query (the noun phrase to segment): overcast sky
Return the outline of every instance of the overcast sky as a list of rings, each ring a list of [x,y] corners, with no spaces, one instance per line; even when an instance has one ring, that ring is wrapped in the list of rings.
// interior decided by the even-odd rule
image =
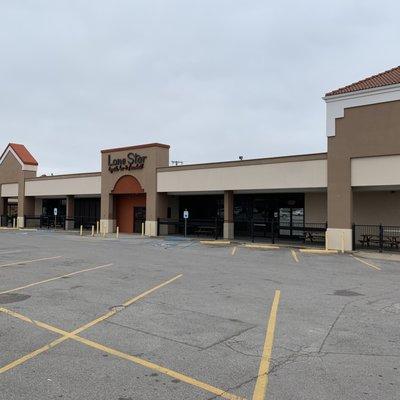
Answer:
[[[75,1],[71,0],[0,0],[0,146],[5,147],[8,142],[24,143],[39,161],[41,174],[100,170],[100,149],[158,141],[171,145],[171,159],[187,163],[230,160],[242,155],[247,158],[326,151],[325,124],[325,105],[321,97],[328,91],[400,64],[400,3],[396,1],[358,1],[178,0]]]

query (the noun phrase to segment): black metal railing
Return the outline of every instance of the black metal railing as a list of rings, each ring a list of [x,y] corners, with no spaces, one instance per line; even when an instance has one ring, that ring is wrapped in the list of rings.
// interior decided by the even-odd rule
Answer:
[[[278,240],[296,240],[313,243],[325,243],[325,238],[327,227],[327,223],[284,223],[274,220],[264,220],[254,219],[250,221],[250,234],[252,242],[261,238],[270,240],[273,244]]]
[[[209,236],[213,237],[217,239],[223,235],[223,220],[218,218],[211,218],[209,219],[188,219],[186,227],[186,234],[189,236]],[[173,234],[185,235],[185,220],[159,218],[157,226],[158,226],[158,235]]]
[[[13,219],[15,219],[15,224],[17,220],[17,216],[1,215],[0,218],[0,226],[3,227],[12,227],[13,223]]]
[[[26,215],[25,218],[25,227],[30,228],[64,229],[70,228],[79,229],[81,225],[85,229],[91,229],[92,226],[96,227],[96,225],[99,220],[99,218],[88,216],[83,216],[67,217],[63,215],[58,216],[38,215]]]
[[[24,226],[28,228],[37,228],[58,229],[65,229],[65,216],[61,215],[60,216],[38,215],[24,215]]]
[[[378,225],[363,225],[353,224],[353,249],[373,249],[378,250],[381,252],[385,250],[400,250],[400,226]]]
[[[97,222],[99,222],[99,217],[87,216],[76,216],[73,218],[68,218],[65,220],[69,221],[73,221],[75,230],[80,228],[81,225],[84,229],[90,229],[93,225],[96,229]]]

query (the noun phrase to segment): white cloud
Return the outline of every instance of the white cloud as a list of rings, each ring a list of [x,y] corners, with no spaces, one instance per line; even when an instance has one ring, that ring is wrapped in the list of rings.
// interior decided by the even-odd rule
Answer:
[[[381,1],[378,14],[374,1],[292,2],[205,0],[190,1],[52,1],[0,2],[0,135],[3,146],[10,141],[24,143],[37,157],[43,172],[63,172],[99,170],[101,148],[157,141],[171,144],[172,158],[191,163],[231,159],[243,154],[246,158],[325,151],[323,94],[327,91],[399,64],[398,57],[400,30],[397,17],[400,7],[396,1]]]

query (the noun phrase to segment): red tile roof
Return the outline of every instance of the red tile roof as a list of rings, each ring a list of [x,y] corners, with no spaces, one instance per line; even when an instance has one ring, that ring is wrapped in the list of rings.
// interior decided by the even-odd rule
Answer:
[[[386,71],[369,77],[349,85],[343,87],[333,91],[326,93],[326,96],[330,96],[349,93],[362,90],[370,89],[387,86],[389,85],[400,84],[400,66],[399,66]]]
[[[34,157],[32,155],[26,148],[24,145],[20,144],[12,143],[8,143],[10,144],[6,148],[11,147],[23,163],[27,165],[38,165],[38,163]]]

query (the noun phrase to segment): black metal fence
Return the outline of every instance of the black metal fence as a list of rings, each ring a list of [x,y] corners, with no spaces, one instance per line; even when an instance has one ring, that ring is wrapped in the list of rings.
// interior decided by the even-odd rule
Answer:
[[[223,236],[223,220],[216,218],[210,219],[188,219],[186,228],[188,236],[208,236],[212,237],[216,239]],[[158,218],[158,235],[175,235],[173,234],[181,235],[185,235],[185,220],[171,219],[166,219]]]
[[[25,221],[24,226],[28,228],[34,228],[61,229],[65,229],[65,216],[56,216],[58,217],[43,215],[27,215],[24,217]]]
[[[318,244],[324,244],[327,227],[326,223],[282,224],[277,221],[271,220],[264,220],[253,219],[246,222],[249,228],[244,235],[236,234],[237,237],[244,237],[249,238],[254,242],[259,240],[263,241],[267,240],[273,243],[286,240],[291,241],[300,241]],[[223,236],[223,220],[218,218],[212,219],[187,219],[187,235],[194,236],[210,236],[216,239]],[[183,219],[158,219],[158,235],[184,235],[185,223]]]
[[[273,220],[257,220],[255,219],[250,221],[250,234],[252,242],[262,239],[270,240],[273,244],[279,241],[301,241],[305,243],[307,242],[317,244],[324,244],[327,227],[327,223],[309,223],[297,224],[279,223],[279,221]]]
[[[0,217],[0,226],[3,227],[12,227],[13,223],[13,219],[15,219],[15,224],[17,220],[17,218],[16,216],[2,215]]]
[[[381,252],[385,250],[400,250],[400,226],[390,226],[381,224],[379,225],[353,225],[353,245],[354,249],[371,249],[378,250]]]
[[[96,227],[97,222],[99,222],[99,219],[95,217],[87,216],[77,216],[73,218],[69,218],[65,219],[68,221],[72,221],[74,223],[74,227],[75,229],[79,229],[81,225],[84,229],[91,229],[92,226]]]
[[[25,218],[25,227],[30,228],[64,229],[72,229],[70,228],[79,229],[82,224],[84,229],[91,229],[92,226],[96,227],[98,219],[91,217],[81,216],[70,218],[68,218],[62,215],[58,216],[34,215],[26,215]]]

